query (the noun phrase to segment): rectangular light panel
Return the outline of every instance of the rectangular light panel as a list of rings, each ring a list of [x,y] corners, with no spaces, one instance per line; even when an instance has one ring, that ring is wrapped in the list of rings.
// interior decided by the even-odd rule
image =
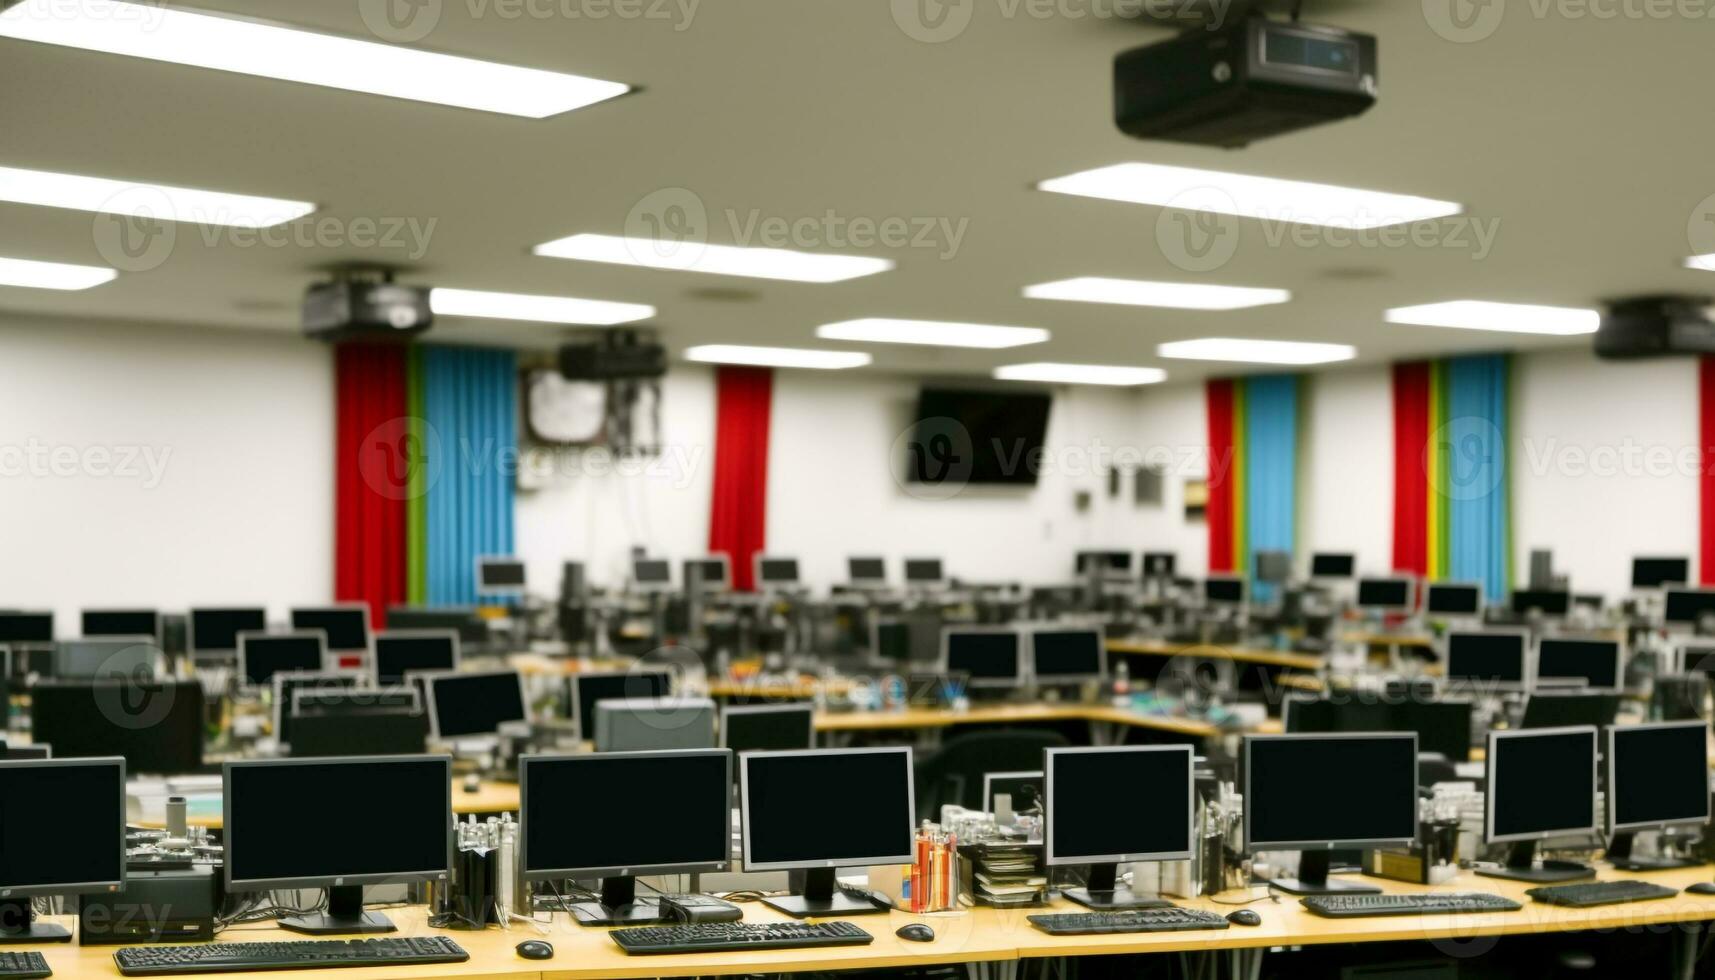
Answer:
[[[1121,386],[1134,386],[1158,383],[1167,379],[1166,371],[1156,368],[1038,362],[1003,366],[994,369],[993,375],[996,379],[1061,384],[1079,384]]]
[[[691,241],[666,244],[652,239],[583,233],[539,245],[533,251],[540,256],[616,264],[666,270],[815,283],[833,283],[881,273],[894,268],[892,260],[871,257],[709,244]]]
[[[818,337],[831,340],[987,349],[1001,349],[1043,342],[1050,338],[1049,331],[1039,328],[936,321],[881,318],[866,318],[821,325],[816,332]]]
[[[113,179],[12,168],[0,167],[0,201],[192,223],[247,228],[265,228],[295,220],[316,210],[312,203]]]
[[[431,292],[431,309],[435,315],[472,317],[587,325],[611,325],[638,321],[654,316],[656,311],[653,306],[579,298],[509,293],[436,287]]]
[[[871,356],[861,352],[847,352],[761,346],[731,345],[702,345],[688,348],[684,354],[688,360],[707,363],[832,370],[862,367],[872,362]]]
[[[1311,365],[1349,360],[1356,356],[1356,349],[1349,345],[1322,343],[1222,338],[1202,338],[1193,340],[1164,343],[1157,347],[1158,356],[1180,359],[1290,365]]]
[[[68,291],[83,290],[111,281],[117,277],[117,270],[103,267],[0,257],[0,286],[8,286]]]
[[[1388,323],[1533,334],[1568,336],[1595,333],[1600,325],[1600,314],[1597,310],[1471,300],[1462,300],[1391,309],[1385,313]]]
[[[1080,277],[1027,286],[1023,294],[1028,298],[1167,308],[1221,311],[1284,303],[1292,299],[1289,290],[1279,289],[1133,280],[1098,277]]]

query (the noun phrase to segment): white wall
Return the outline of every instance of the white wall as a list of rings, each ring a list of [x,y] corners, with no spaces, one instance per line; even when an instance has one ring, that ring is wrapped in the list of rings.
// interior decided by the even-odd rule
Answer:
[[[290,605],[327,601],[332,597],[333,411],[331,364],[328,348],[292,336],[19,318],[0,321],[0,607],[53,608],[61,635],[76,635],[78,609],[130,604],[180,611],[195,603],[259,603],[281,618]]]
[[[1307,570],[1308,556],[1316,552],[1354,552],[1360,574],[1384,574],[1392,571],[1393,483],[1393,447],[1391,377],[1388,367],[1365,367],[1314,374],[1304,388],[1300,490],[1300,554]]]

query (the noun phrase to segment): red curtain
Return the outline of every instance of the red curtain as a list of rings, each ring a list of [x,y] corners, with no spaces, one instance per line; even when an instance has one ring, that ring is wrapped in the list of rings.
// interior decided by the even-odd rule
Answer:
[[[734,589],[754,589],[754,556],[765,548],[768,456],[773,376],[771,369],[725,366],[717,368],[715,454],[709,532],[709,552],[729,555]]]
[[[1208,381],[1206,385],[1207,422],[1209,445],[1209,476],[1207,487],[1206,521],[1209,537],[1208,569],[1212,572],[1226,572],[1234,569],[1234,483],[1231,469],[1236,460],[1236,448],[1234,444],[1234,381],[1226,379]]]
[[[1699,405],[1701,454],[1700,483],[1700,530],[1699,575],[1703,585],[1715,585],[1715,358],[1703,357],[1699,363]]]
[[[344,344],[336,349],[335,590],[337,600],[368,602],[375,627],[384,627],[387,606],[406,601],[406,505],[409,494],[408,467],[414,453],[406,418],[406,346],[399,345]]]
[[[1424,453],[1430,441],[1431,367],[1428,362],[1395,363],[1392,372],[1394,423],[1394,492],[1393,569],[1424,574],[1428,572],[1428,533],[1429,479],[1424,467]]]

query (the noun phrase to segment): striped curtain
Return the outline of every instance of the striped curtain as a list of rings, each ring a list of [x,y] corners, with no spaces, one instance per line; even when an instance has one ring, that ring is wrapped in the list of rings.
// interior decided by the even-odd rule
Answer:
[[[1300,377],[1294,374],[1237,379],[1210,380],[1206,386],[1210,449],[1209,501],[1207,511],[1211,571],[1241,572],[1254,577],[1256,553],[1263,551],[1295,552],[1296,535]],[[1259,599],[1271,598],[1273,586],[1257,582],[1252,590]]]
[[[439,463],[429,463],[431,481],[424,496],[422,559],[427,602],[433,605],[463,605],[476,603],[475,562],[480,555],[512,555],[514,548],[514,491],[517,461],[517,366],[514,352],[478,348],[426,346],[421,355],[422,419],[431,453],[438,453]]]

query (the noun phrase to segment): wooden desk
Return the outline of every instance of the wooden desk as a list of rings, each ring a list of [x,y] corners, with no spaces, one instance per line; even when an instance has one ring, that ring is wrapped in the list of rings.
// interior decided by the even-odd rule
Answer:
[[[1015,724],[1072,721],[1135,727],[1201,738],[1218,737],[1222,732],[1217,726],[1198,720],[1148,714],[1100,705],[1042,703],[982,706],[961,710],[941,708],[910,708],[893,711],[872,711],[841,713],[817,712],[814,722],[815,730],[820,733],[942,729],[963,724]]]
[[[1323,667],[1323,659],[1318,656],[1277,651],[1197,644],[1183,645],[1150,640],[1109,639],[1106,645],[1107,650],[1112,653],[1174,657],[1182,656],[1199,659],[1221,659],[1296,670],[1315,671]]]
[[[457,815],[517,812],[521,804],[518,784],[483,781],[475,792],[466,792],[462,785],[462,778],[455,777],[452,787],[453,812]],[[187,824],[215,830],[223,829],[223,817],[219,815],[191,816]],[[150,829],[164,829],[164,821],[152,820],[129,821],[134,826]]]

